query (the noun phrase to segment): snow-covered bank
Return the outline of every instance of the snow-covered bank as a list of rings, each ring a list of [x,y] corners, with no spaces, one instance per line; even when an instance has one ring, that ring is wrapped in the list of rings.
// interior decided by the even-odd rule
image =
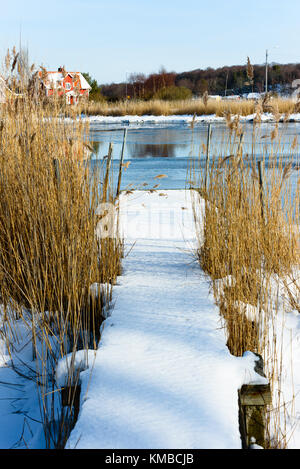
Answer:
[[[280,277],[276,274],[271,275],[264,287],[268,292],[269,304],[269,312],[262,311],[259,306],[244,303],[240,301],[236,302],[237,309],[245,314],[248,320],[256,322],[265,332],[265,349],[263,353],[266,373],[271,380],[272,404],[268,418],[270,420],[269,429],[273,448],[300,449],[300,317],[299,310],[295,309],[295,304],[300,305],[300,269],[294,268],[292,274],[285,277]],[[235,284],[235,277],[229,276],[219,280],[215,284],[218,294],[222,295],[224,288]],[[287,286],[296,304],[291,301]],[[257,272],[258,279],[262,273]]]
[[[194,115],[167,115],[169,116],[162,115],[158,116],[152,115],[146,115],[140,116],[136,115],[114,116],[106,116],[102,115],[92,116],[81,116],[81,120],[90,122],[92,124],[137,124],[183,124],[181,123],[191,124],[194,120],[194,125],[202,123],[225,123],[227,118],[214,115],[206,115],[198,116],[194,119]],[[300,113],[295,113],[286,117],[282,115],[280,121],[293,122],[300,122]],[[260,122],[269,123],[267,122],[274,123],[275,119],[274,115],[270,113],[264,113],[259,116]],[[253,122],[257,116],[254,114],[246,116],[239,116],[240,122]],[[233,118],[238,116],[232,116]]]
[[[268,339],[269,346],[266,351],[266,359],[265,360],[267,372],[270,377],[273,372],[275,378],[272,384],[273,398],[273,416],[271,413],[271,421],[270,430],[273,437],[286,444],[287,449],[300,449],[300,320],[299,307],[295,310],[295,304],[300,305],[300,272],[298,268],[295,268],[293,274],[284,278],[274,274],[271,279],[270,298],[270,304],[273,308],[273,312],[272,317],[269,322]],[[294,299],[295,303],[291,302],[287,287]]]
[[[121,218],[128,254],[123,263],[124,271],[114,290],[112,315],[105,321],[100,343],[94,363],[92,376],[88,370],[81,373],[82,388],[81,397],[81,409],[77,423],[68,440],[66,448],[241,448],[238,420],[238,389],[245,383],[266,381],[254,372],[255,357],[251,352],[240,358],[231,356],[226,346],[224,333],[219,320],[219,312],[209,291],[209,285],[188,250],[192,247],[194,240],[194,224],[189,190],[154,193],[143,191],[121,197]]]

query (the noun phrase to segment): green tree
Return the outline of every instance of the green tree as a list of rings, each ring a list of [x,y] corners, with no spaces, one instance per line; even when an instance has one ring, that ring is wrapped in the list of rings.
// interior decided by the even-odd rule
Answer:
[[[90,93],[89,96],[92,101],[96,101],[97,102],[101,101],[105,101],[105,97],[102,95],[100,87],[97,81],[91,77],[89,73],[85,72],[86,73],[82,73],[82,74],[87,81],[91,87]]]
[[[169,86],[161,89],[154,94],[154,98],[156,99],[160,99],[168,101],[169,100],[179,100],[188,99],[192,97],[192,93],[191,90],[185,87],[171,86]]]
[[[202,78],[196,82],[195,88],[195,92],[200,95],[202,95],[206,92],[208,91],[208,86],[209,88],[208,81],[206,79]]]

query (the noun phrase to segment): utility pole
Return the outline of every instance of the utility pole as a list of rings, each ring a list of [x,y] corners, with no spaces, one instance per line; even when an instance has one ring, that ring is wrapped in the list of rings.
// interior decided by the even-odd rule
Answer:
[[[125,85],[126,89],[125,91],[126,97],[125,95],[125,100],[127,100],[128,90],[128,84],[127,86],[128,78],[128,71],[126,71],[125,74]]]
[[[266,50],[266,67],[265,74],[266,78],[265,79],[265,92],[268,93],[268,50]]]
[[[266,52],[266,62],[265,69],[266,67],[265,74],[265,92],[268,93],[268,61],[269,53],[269,49],[267,49]],[[277,44],[276,46],[274,46],[270,49],[278,49],[279,47]]]
[[[128,77],[129,73],[131,73],[130,71],[126,71],[125,74],[125,79],[126,95],[126,99],[127,101],[128,89]]]

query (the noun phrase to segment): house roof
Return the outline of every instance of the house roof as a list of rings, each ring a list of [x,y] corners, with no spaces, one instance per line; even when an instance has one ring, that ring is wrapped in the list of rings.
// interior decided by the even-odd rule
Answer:
[[[89,90],[91,87],[87,81],[84,77],[80,72],[65,72],[65,74],[59,71],[47,71],[47,80],[43,80],[44,84],[47,89],[57,88],[60,86],[66,75],[70,75],[73,79],[76,75],[77,76],[80,82],[80,88]],[[42,73],[40,70],[39,74],[40,78],[42,77]]]

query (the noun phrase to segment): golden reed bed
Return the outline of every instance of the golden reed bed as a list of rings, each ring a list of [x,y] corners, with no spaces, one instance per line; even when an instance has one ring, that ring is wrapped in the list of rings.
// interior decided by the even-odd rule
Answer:
[[[166,116],[171,115],[214,115],[221,117],[228,113],[235,115],[246,116],[258,112],[271,112],[275,114],[283,114],[288,115],[298,111],[298,104],[293,99],[272,98],[269,96],[259,102],[252,100],[217,101],[210,99],[207,101],[202,99],[192,100],[172,101],[154,100],[145,101],[135,100],[121,101],[114,103],[104,102],[91,102],[79,104],[79,110],[85,114],[90,115],[119,116],[132,115],[153,115],[157,116],[162,115]]]

